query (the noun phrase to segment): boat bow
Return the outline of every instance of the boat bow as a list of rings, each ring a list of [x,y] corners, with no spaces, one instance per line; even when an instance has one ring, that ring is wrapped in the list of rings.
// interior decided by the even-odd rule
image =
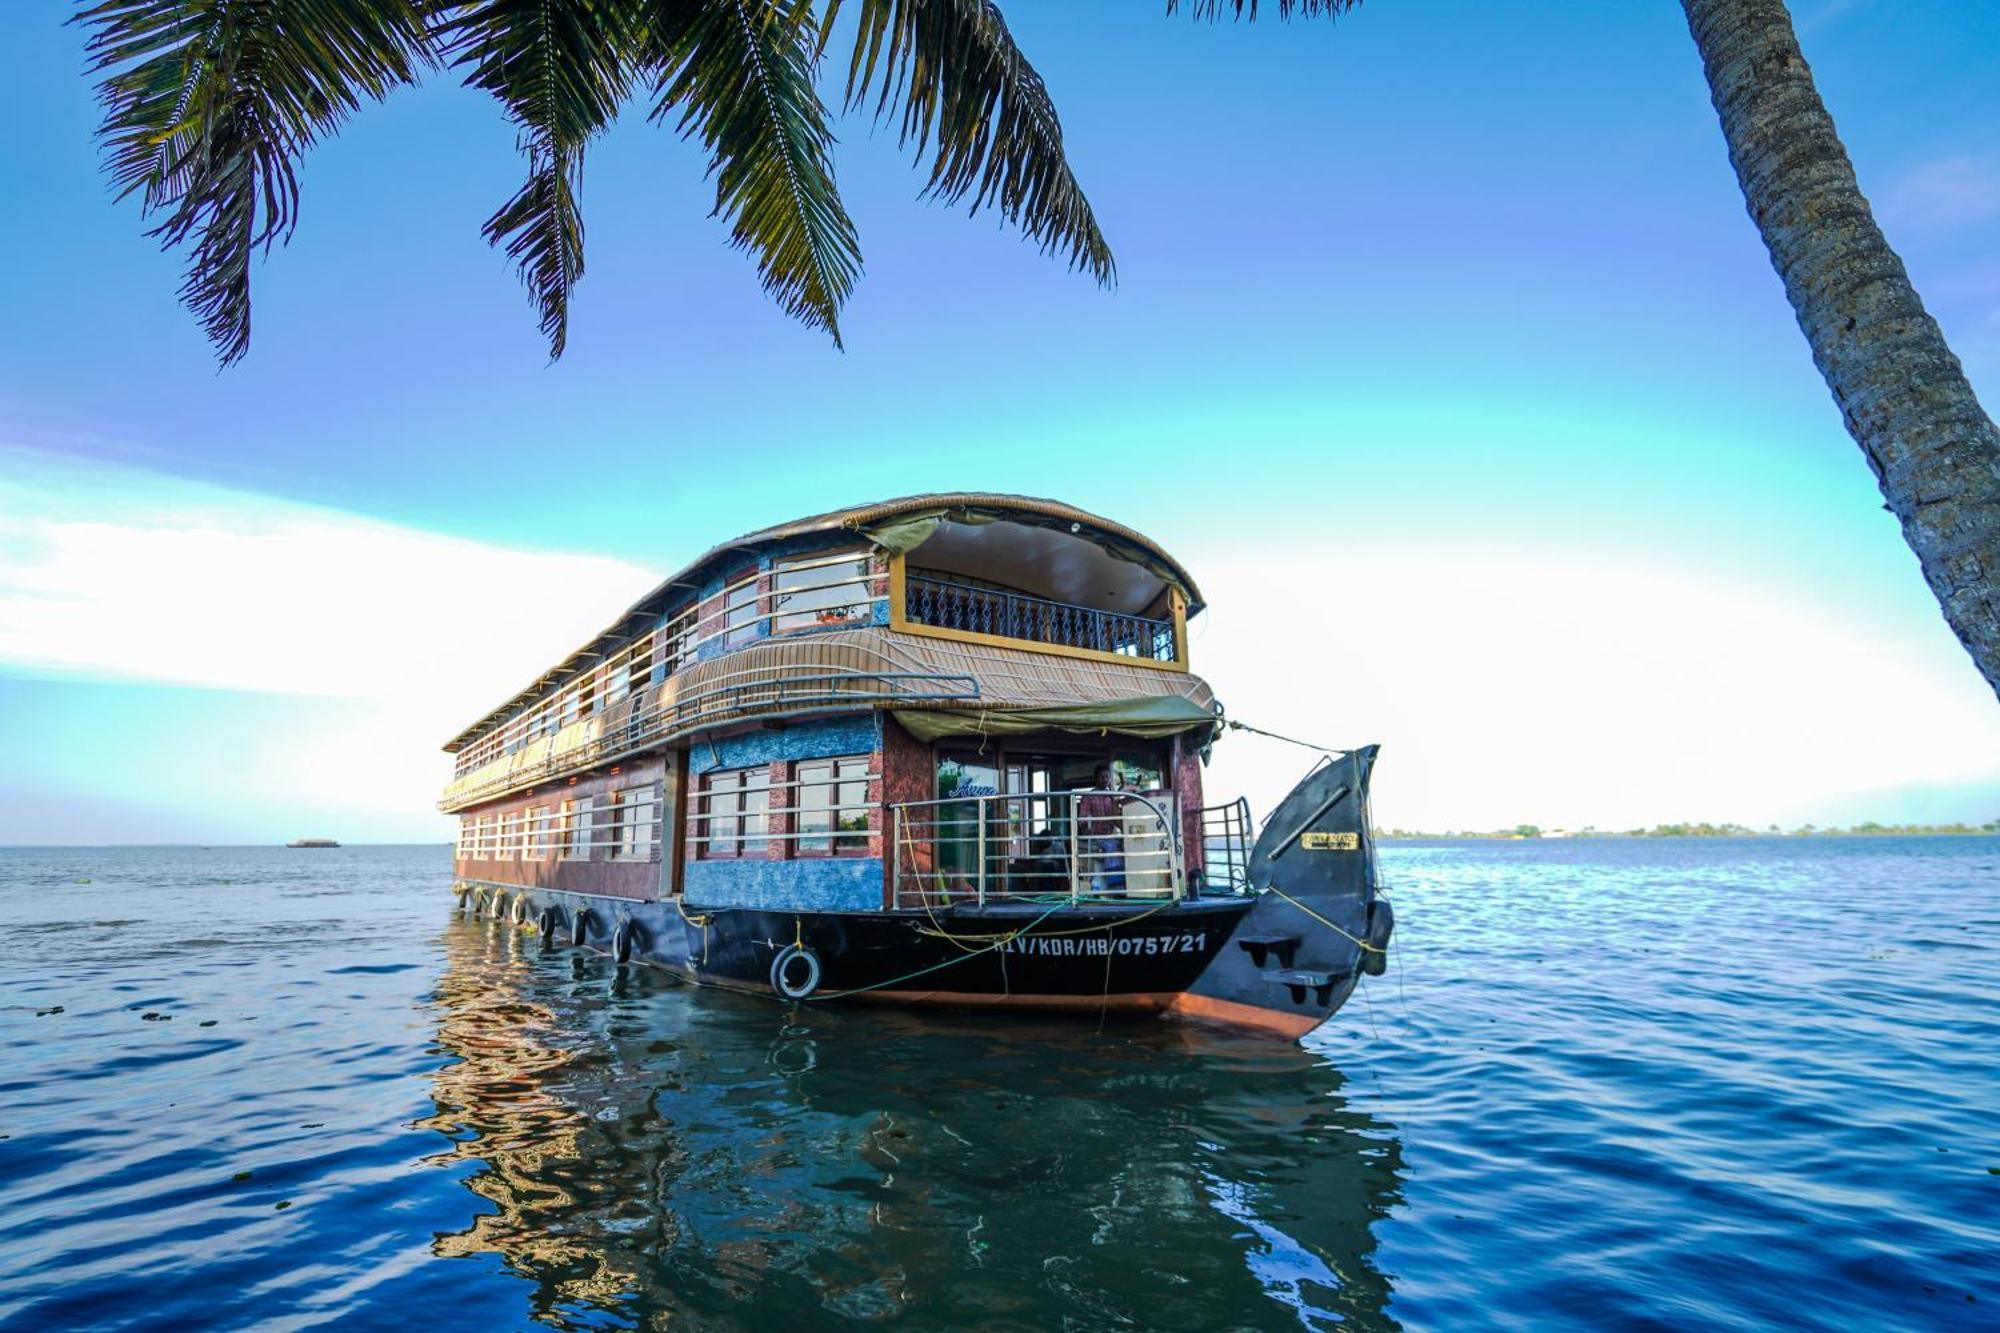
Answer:
[[[1173,1007],[1181,1016],[1251,1027],[1295,1038],[1305,1036],[1340,1007],[1364,975],[1381,973],[1393,924],[1389,903],[1377,894],[1374,848],[1368,818],[1368,784],[1378,749],[1373,745],[1328,758],[1307,775],[1272,813],[1253,848],[1246,872],[1256,900],[1217,955]]]

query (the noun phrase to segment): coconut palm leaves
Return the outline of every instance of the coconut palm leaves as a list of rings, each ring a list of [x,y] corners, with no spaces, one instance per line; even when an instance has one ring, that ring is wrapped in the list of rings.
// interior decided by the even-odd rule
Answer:
[[[1171,16],[1184,10],[1198,20],[1215,20],[1225,17],[1253,20],[1259,16],[1259,0],[1167,0],[1167,11]],[[1335,16],[1357,7],[1361,0],[1273,0],[1273,7],[1281,19],[1325,17]]]
[[[934,153],[927,193],[950,203],[973,195],[972,209],[991,203],[1049,253],[1065,252],[1072,268],[1085,268],[1102,283],[1113,280],[1113,261],[1087,201],[1067,163],[1058,117],[1042,80],[1015,45],[997,6],[989,0],[860,0],[858,33],[848,73],[847,92],[850,107],[864,107],[873,89],[878,119],[901,102],[901,143]],[[841,0],[831,0],[829,22]]]
[[[518,128],[529,171],[521,189],[484,224],[484,235],[514,260],[536,306],[554,358],[566,345],[569,296],[583,272],[583,228],[579,198],[585,145],[611,122],[629,89],[636,18],[629,6],[597,0],[485,0],[451,7],[441,13],[437,33],[442,50],[454,64],[467,70],[465,83],[495,95]]]
[[[107,0],[82,10],[77,17],[93,30],[87,48],[100,82],[107,167],[122,196],[139,193],[147,215],[161,218],[150,232],[170,248],[192,243],[182,299],[197,315],[225,365],[244,355],[251,332],[250,263],[254,253],[289,235],[297,220],[297,160],[318,137],[334,130],[359,103],[410,79],[427,46],[425,27],[411,0]]]
[[[654,119],[676,118],[682,132],[698,135],[711,152],[711,171],[716,183],[715,213],[729,218],[733,243],[755,255],[765,290],[788,312],[813,327],[824,328],[839,346],[838,314],[861,267],[857,230],[842,206],[833,178],[828,115],[813,82],[818,31],[812,0],[710,0],[660,6],[676,12],[653,33],[659,74]]]
[[[564,351],[571,294],[584,269],[581,181],[586,147],[642,89],[653,117],[699,139],[709,150],[717,213],[727,219],[733,243],[753,256],[766,291],[789,313],[840,341],[839,315],[862,265],[857,234],[834,184],[831,117],[818,85],[819,61],[843,0],[99,0],[79,10],[100,89],[108,170],[123,194],[138,193],[155,238],[189,254],[183,299],[200,319],[224,365],[243,356],[251,338],[251,257],[288,237],[298,218],[298,159],[359,106],[415,79],[428,66],[447,65],[496,98],[517,128],[528,171],[522,187],[486,221],[484,235],[519,267],[554,356]],[[846,0],[857,31],[844,94],[847,107],[900,116],[902,142],[931,160],[927,196],[996,209],[1041,247],[1108,283],[1112,256],[1064,155],[1060,126],[1042,80],[1015,45],[992,0]]]

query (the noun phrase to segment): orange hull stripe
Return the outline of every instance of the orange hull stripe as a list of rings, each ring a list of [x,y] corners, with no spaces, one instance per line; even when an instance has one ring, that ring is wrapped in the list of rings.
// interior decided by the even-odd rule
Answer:
[[[1170,1009],[1175,1016],[1194,1020],[1256,1029],[1293,1039],[1304,1036],[1324,1021],[1324,1015],[1295,1014],[1191,993],[1181,993],[1175,997]]]
[[[1098,995],[997,994],[981,992],[890,990],[885,989],[832,997],[914,1004],[981,1007],[1004,1007],[1095,1012],[1103,1009],[1163,1012],[1171,1008],[1177,992]]]

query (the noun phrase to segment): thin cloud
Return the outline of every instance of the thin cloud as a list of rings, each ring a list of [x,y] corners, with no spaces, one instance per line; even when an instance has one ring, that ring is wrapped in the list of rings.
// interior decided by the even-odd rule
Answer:
[[[1862,794],[1925,783],[1970,788],[2000,780],[2000,712],[1941,625],[1922,641],[1815,606],[1783,602],[1773,591],[1620,560],[1613,552],[1456,548],[1418,539],[1247,559],[1243,552],[1186,550],[1212,605],[1193,642],[1197,665],[1236,718],[1274,731],[1335,746],[1384,743],[1374,813],[1385,826],[1492,829],[1526,821],[1548,826],[1621,828],[1673,820],[1823,822]],[[1280,743],[1232,734],[1217,746],[1210,780],[1219,795],[1249,794],[1254,811],[1267,811],[1313,756]],[[1885,805],[1872,817],[1900,817]]]
[[[1880,212],[1889,228],[1934,233],[1951,232],[2000,219],[2000,162],[1991,157],[1961,154],[1935,159],[1913,168],[1892,184],[1879,201]]]
[[[454,699],[468,715],[490,705],[586,637],[654,581],[649,572],[617,559],[537,551],[444,536],[332,509],[192,482],[120,464],[80,461],[17,448],[0,450],[0,664],[31,671],[237,690],[381,700]]]
[[[1432,531],[1362,533],[1345,545],[1262,551],[1237,539],[1195,539],[1182,553],[1199,572],[1213,608],[1196,621],[1194,660],[1238,718],[1274,731],[1337,745],[1385,743],[1375,814],[1383,824],[1437,828],[1515,824],[1627,826],[1670,819],[1816,821],[1894,787],[1988,790],[2000,779],[2000,713],[1941,625],[1923,639],[1733,582],[1619,561],[1614,552],[1462,546]],[[255,825],[270,832],[385,830],[444,837],[432,805],[448,771],[441,743],[600,627],[659,577],[625,561],[471,541],[134,468],[0,450],[0,667],[63,678],[174,684],[293,697],[284,734],[250,722],[218,739],[190,721],[184,743],[227,751],[193,777],[175,739],[150,755],[122,749],[112,778],[186,810],[187,837]],[[1266,813],[1312,756],[1282,744],[1237,733],[1219,743],[1207,784],[1218,800],[1245,794]],[[0,816],[0,839],[51,837],[20,813]]]

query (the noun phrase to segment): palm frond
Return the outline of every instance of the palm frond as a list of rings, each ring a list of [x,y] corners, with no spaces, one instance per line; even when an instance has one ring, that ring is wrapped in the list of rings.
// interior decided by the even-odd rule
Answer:
[[[298,217],[297,160],[319,137],[334,130],[362,102],[410,81],[428,57],[426,26],[414,0],[105,0],[79,10],[75,20],[90,30],[87,48],[105,114],[98,133],[120,198],[139,192],[145,215],[167,214],[148,231],[170,250],[192,241],[181,298],[197,316],[225,366],[248,350],[251,327],[250,263],[255,253],[291,236]]]
[[[1185,0],[1167,0],[1167,12],[1170,17],[1184,9],[1197,21],[1214,21],[1226,16],[1241,20],[1254,20],[1258,15],[1259,7],[1258,0]],[[1359,6],[1361,0],[1275,0],[1275,7],[1281,19],[1299,18],[1336,17]]]
[[[732,243],[755,256],[763,286],[787,313],[827,332],[840,347],[839,314],[861,266],[860,243],[833,181],[828,113],[813,84],[818,42],[812,0],[680,0],[660,7],[649,34],[657,80],[654,119],[676,114],[682,134],[698,135],[709,150],[716,187],[714,214],[730,219]]]
[[[1017,46],[993,0],[859,0],[858,32],[846,82],[849,108],[864,107],[873,91],[877,118],[901,103],[900,141],[921,156],[934,151],[926,194],[951,203],[971,196],[971,210],[991,204],[1049,254],[1064,253],[1071,267],[1085,269],[1104,284],[1115,280],[1115,263],[1088,201],[1067,162],[1059,119],[1043,80]],[[830,30],[842,0],[831,0],[823,29]]]
[[[583,227],[580,205],[582,163],[587,142],[608,125],[631,86],[641,28],[637,7],[626,0],[484,0],[450,6],[438,30],[448,59],[467,70],[465,83],[495,95],[517,127],[530,170],[522,188],[483,224],[488,243],[504,247],[532,296],[554,359],[565,350],[570,293],[583,275]]]

